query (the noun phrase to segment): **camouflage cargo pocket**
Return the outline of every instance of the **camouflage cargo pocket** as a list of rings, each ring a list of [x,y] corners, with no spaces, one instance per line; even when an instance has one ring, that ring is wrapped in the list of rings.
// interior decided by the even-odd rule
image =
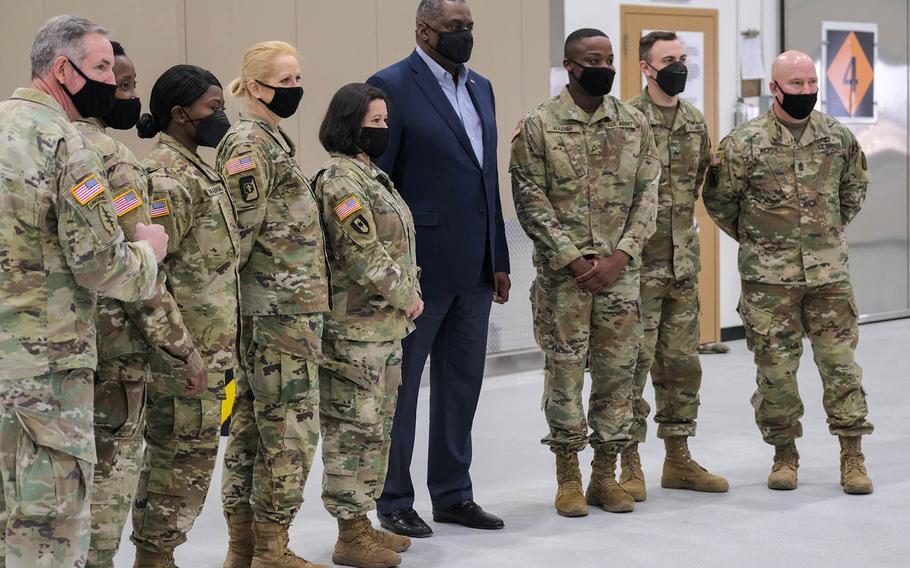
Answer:
[[[763,352],[770,350],[770,344],[773,337],[771,333],[773,318],[773,313],[758,308],[753,305],[741,297],[737,309],[745,328],[747,344],[749,350],[754,352],[759,349]]]
[[[323,362],[320,374],[320,411],[331,415],[341,420],[362,424],[372,424],[379,421],[380,411],[379,406],[382,398],[380,381],[383,370],[349,364],[334,360]]]
[[[85,507],[89,496],[95,453],[92,445],[74,440],[75,434],[79,429],[75,426],[69,427],[67,421],[59,417],[51,418],[44,414],[20,409],[16,410],[21,426],[17,447],[15,481],[16,499],[20,513],[25,517],[69,517],[79,514]]]

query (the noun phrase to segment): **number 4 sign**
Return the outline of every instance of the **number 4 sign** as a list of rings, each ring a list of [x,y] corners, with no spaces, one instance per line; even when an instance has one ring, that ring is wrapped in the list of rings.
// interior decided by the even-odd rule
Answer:
[[[876,121],[875,84],[875,64],[877,56],[877,23],[856,23],[823,21],[822,26],[822,77],[820,77],[822,106],[827,113],[845,122],[871,123]]]

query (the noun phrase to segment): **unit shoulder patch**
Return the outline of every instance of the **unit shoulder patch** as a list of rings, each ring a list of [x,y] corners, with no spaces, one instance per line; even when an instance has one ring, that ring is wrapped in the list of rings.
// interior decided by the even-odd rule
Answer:
[[[100,195],[105,191],[105,186],[98,181],[94,175],[90,175],[83,179],[69,190],[79,204],[84,206]]]
[[[357,215],[351,222],[351,227],[357,232],[363,235],[368,235],[371,229],[370,225],[366,218],[362,215]]]
[[[259,197],[258,187],[254,176],[250,175],[239,178],[239,187],[242,198],[246,202],[256,201]]]

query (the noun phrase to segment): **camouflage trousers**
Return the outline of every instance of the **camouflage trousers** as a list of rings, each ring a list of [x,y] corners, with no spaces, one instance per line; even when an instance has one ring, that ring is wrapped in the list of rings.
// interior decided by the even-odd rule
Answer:
[[[225,513],[234,514],[252,511],[258,521],[279,523],[288,527],[303,504],[303,491],[319,441],[319,390],[318,367],[313,354],[301,355],[278,350],[263,341],[255,341],[253,337],[257,322],[244,319],[242,345],[246,354],[243,367],[237,375],[235,399],[231,415],[230,432],[225,453],[222,483],[222,500]],[[310,321],[317,347],[322,328],[322,314],[294,317]]]
[[[0,512],[0,567],[19,568],[83,567],[90,543],[90,509],[93,466],[96,460],[92,424],[92,391],[93,375],[91,369],[81,368],[28,378],[0,380]]]
[[[756,421],[765,441],[773,445],[785,444],[802,435],[800,420],[804,411],[797,384],[797,371],[803,350],[802,337],[808,335],[823,385],[823,403],[831,433],[840,436],[858,436],[871,433],[874,427],[865,419],[868,412],[865,393],[861,383],[862,374],[860,366],[854,361],[854,352],[858,342],[857,310],[852,287],[848,280],[812,287],[797,285],[789,286],[744,282],[738,310],[745,326],[747,343],[757,366],[757,389],[752,398]]]
[[[183,387],[171,377],[163,377],[154,372],[147,396],[147,414],[144,437],[146,444],[143,455],[142,468],[132,510],[133,532],[130,539],[139,548],[166,554],[187,540],[188,533],[202,509],[215,466],[220,436],[221,411],[226,375],[231,376],[231,371],[208,373],[208,391],[199,396],[187,396],[175,394]]]
[[[634,401],[632,435],[634,443],[644,443],[646,436],[649,405],[642,395],[650,371],[655,397],[657,432],[658,438],[695,435],[702,373],[698,355],[699,319],[698,280],[694,277],[679,280],[641,276],[641,303],[643,326],[643,341],[635,370]]]
[[[598,450],[619,451],[631,442],[633,377],[642,338],[642,326],[639,304],[639,274],[637,270],[624,270],[612,285],[595,294],[581,291],[569,270],[554,272],[545,267],[538,267],[537,277],[531,287],[531,298],[535,337],[545,356],[545,381],[542,405],[549,427],[549,434],[541,440],[557,454],[579,453],[589,443]],[[591,373],[591,391],[586,422],[582,399],[586,361]]]
[[[117,552],[139,477],[143,443],[142,434],[145,418],[146,385],[151,376],[145,355],[138,354],[100,362],[95,376],[94,393],[94,428],[98,462],[95,466],[91,507],[92,535],[86,568],[114,568],[113,559]]]
[[[333,517],[347,519],[362,515],[376,507],[375,499],[381,494],[388,467],[388,456],[391,443],[391,432],[401,377],[402,350],[400,341],[370,342],[343,340],[327,341],[323,343],[324,364],[320,370],[320,411],[323,440],[323,454],[324,472],[322,498],[326,509]]]

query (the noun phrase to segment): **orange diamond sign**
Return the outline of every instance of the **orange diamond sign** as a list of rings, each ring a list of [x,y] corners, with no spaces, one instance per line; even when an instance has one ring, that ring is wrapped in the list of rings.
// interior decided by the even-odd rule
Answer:
[[[854,116],[873,81],[874,69],[858,39],[855,32],[850,32],[830,62],[826,74],[834,91],[849,115]]]

